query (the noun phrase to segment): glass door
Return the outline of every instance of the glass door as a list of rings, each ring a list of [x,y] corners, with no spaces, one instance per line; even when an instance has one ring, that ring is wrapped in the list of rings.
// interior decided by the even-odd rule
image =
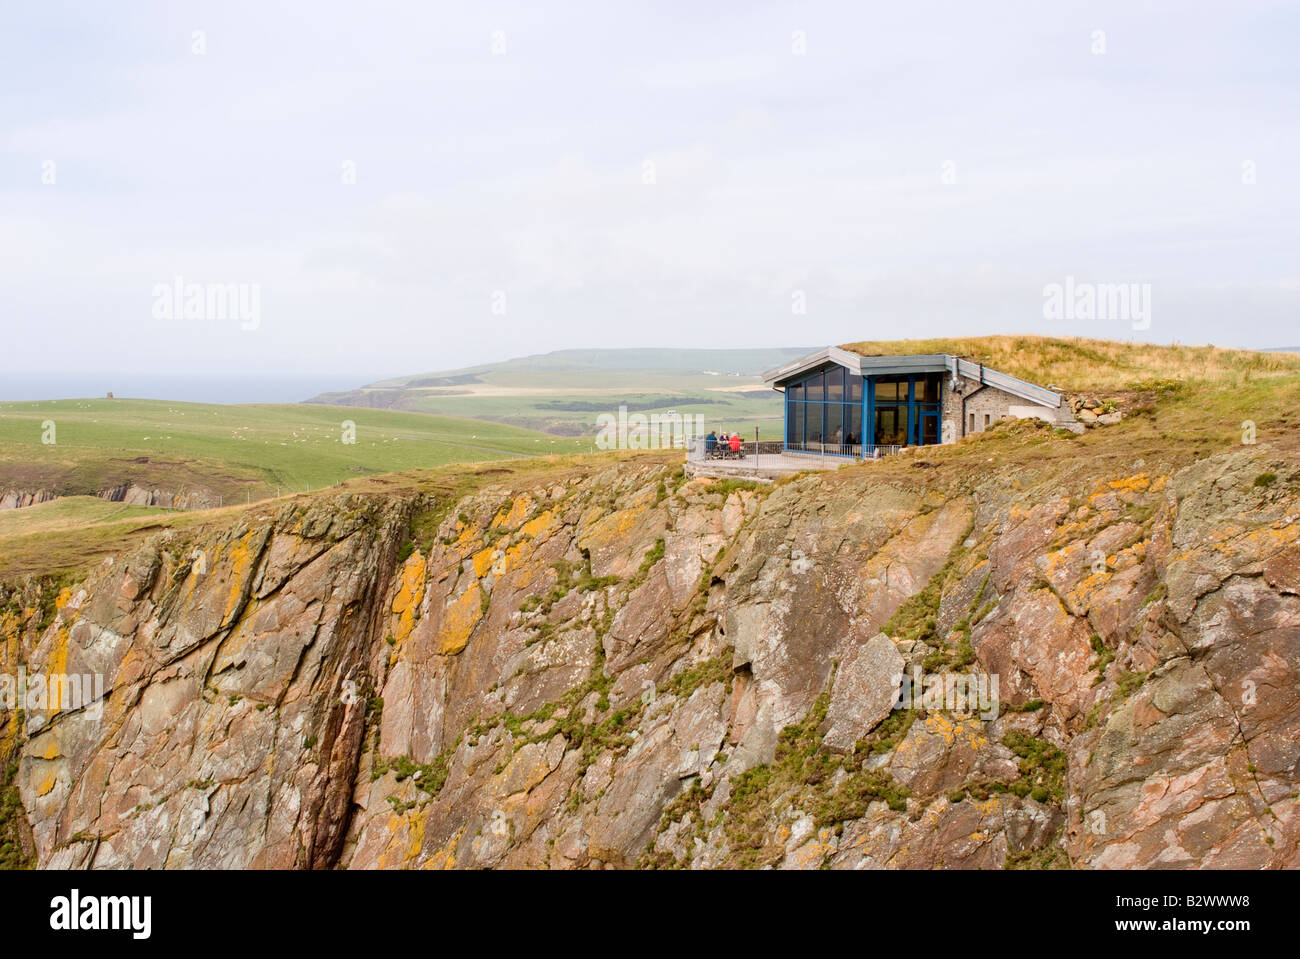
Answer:
[[[922,408],[920,412],[920,435],[919,442],[923,445],[929,445],[938,444],[940,440],[940,417],[938,408]]]

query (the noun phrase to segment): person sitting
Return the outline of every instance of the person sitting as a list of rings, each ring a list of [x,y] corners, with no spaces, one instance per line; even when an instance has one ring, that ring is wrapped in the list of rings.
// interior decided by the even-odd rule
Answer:
[[[715,458],[718,445],[718,438],[714,432],[710,431],[705,438],[705,459]]]
[[[740,453],[742,442],[739,434],[736,433],[731,435],[729,442],[731,452],[738,455]]]

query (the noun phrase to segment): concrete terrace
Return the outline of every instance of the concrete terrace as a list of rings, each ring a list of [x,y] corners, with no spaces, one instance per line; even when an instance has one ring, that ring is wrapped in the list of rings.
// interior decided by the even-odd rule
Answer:
[[[686,472],[692,476],[712,476],[729,478],[770,480],[811,470],[833,470],[862,461],[857,456],[815,452],[787,450],[781,442],[745,443],[739,456],[734,455],[705,457],[703,439],[694,438],[687,449]]]

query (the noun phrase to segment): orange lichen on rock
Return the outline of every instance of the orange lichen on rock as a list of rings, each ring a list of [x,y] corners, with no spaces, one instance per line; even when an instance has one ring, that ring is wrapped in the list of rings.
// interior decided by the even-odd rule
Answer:
[[[1111,490],[1134,492],[1145,491],[1151,487],[1151,478],[1147,472],[1143,471],[1131,476],[1112,481],[1108,485]]]
[[[443,655],[455,655],[464,649],[474,628],[482,617],[481,598],[481,589],[478,583],[474,583],[447,607],[438,639],[438,652]]]
[[[509,510],[499,511],[490,524],[491,528],[503,528],[512,529],[518,527],[530,511],[532,504],[532,498],[526,495],[521,495],[514,498]]]
[[[66,625],[60,624],[56,633],[53,646],[46,664],[45,669],[47,684],[55,677],[66,677],[68,665],[70,630]],[[61,694],[48,695],[49,690],[47,686],[47,694],[46,713],[47,719],[56,716],[61,710]]]
[[[223,616],[223,622],[228,623],[239,603],[246,581],[252,570],[255,556],[251,543],[255,533],[251,530],[245,536],[231,544],[228,562],[230,570],[229,579],[229,590]]]
[[[391,605],[391,611],[399,617],[393,633],[395,643],[400,645],[413,631],[420,604],[423,599],[427,567],[424,557],[417,550],[406,561],[401,572],[397,590]]]
[[[543,511],[537,516],[522,525],[520,532],[527,537],[537,537],[548,531],[554,526],[556,518],[554,511],[548,509]]]
[[[486,547],[473,554],[471,561],[475,576],[480,579],[487,575],[491,569],[495,550],[491,547]]]

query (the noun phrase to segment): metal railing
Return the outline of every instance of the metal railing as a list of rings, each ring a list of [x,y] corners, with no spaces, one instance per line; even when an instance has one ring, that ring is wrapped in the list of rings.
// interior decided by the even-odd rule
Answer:
[[[730,443],[719,440],[714,445],[708,445],[706,437],[692,437],[688,445],[687,459],[691,462],[751,460],[764,455],[773,455],[781,453],[782,443],[766,441],[760,442],[749,441],[740,443],[736,449],[732,448]]]
[[[896,453],[903,447],[896,444],[844,444],[822,443],[804,443],[785,446],[786,455],[822,457],[838,457],[862,460],[872,460]]]
[[[901,451],[904,447],[898,444],[871,444],[863,447],[862,459],[878,459],[884,456],[895,454]]]
[[[780,458],[805,462],[816,460],[821,466],[830,466],[837,459],[844,461],[873,460],[899,452],[903,447],[897,444],[849,444],[807,443],[791,446],[781,441],[742,442],[738,449],[732,450],[730,445],[719,442],[711,447],[704,437],[692,437],[687,443],[687,461],[693,463],[716,462],[720,464],[730,463],[760,466],[766,464],[776,466]]]

